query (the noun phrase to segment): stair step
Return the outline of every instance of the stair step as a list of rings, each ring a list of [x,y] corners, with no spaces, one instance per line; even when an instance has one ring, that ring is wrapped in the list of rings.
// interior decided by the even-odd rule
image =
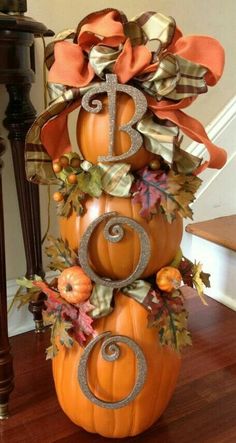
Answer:
[[[201,222],[189,224],[185,228],[187,232],[197,236],[205,239],[214,243],[225,247],[231,250],[236,251],[236,215],[229,215],[231,216],[226,216]]]

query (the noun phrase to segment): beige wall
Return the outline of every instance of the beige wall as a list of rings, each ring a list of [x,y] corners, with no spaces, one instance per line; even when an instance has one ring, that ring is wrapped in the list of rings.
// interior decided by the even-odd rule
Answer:
[[[201,96],[188,112],[200,119],[206,125],[213,119],[236,92],[235,70],[236,52],[236,0],[144,0],[140,1],[116,0],[86,0],[28,0],[28,14],[38,20],[43,22],[56,32],[68,27],[75,27],[79,20],[92,11],[108,7],[118,7],[125,12],[128,17],[132,17],[138,13],[147,10],[157,10],[175,18],[178,25],[182,30],[184,34],[208,34],[220,40],[226,51],[226,64],[224,77],[219,84],[205,95]],[[6,235],[7,267],[7,275],[9,279],[24,274],[25,264],[19,216],[9,148],[7,153],[4,157],[5,165],[3,176]],[[36,45],[37,71],[36,82],[32,89],[32,100],[38,112],[43,109],[42,72],[42,46],[39,40]],[[46,188],[41,191],[42,211],[42,227],[44,232],[46,221],[47,205]],[[7,100],[6,94],[2,86],[0,89],[1,95],[0,116],[2,121]],[[52,202],[52,213],[54,213],[54,206]],[[53,226],[57,223],[54,217]],[[0,128],[3,135],[6,133]]]

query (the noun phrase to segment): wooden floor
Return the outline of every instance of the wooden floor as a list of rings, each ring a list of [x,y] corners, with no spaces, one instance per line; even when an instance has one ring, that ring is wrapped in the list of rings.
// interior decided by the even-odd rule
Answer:
[[[192,295],[187,302],[190,313],[190,326],[193,336],[193,347],[184,352],[182,370],[177,389],[168,408],[160,420],[150,429],[138,437],[124,439],[123,442],[168,443],[236,443],[236,313],[210,299],[208,308],[204,306]],[[73,425],[60,409],[54,391],[50,362],[46,362],[44,356],[44,350],[48,340],[48,334],[38,335],[28,333],[12,338],[12,349],[15,360],[15,390],[11,397],[11,417],[6,421],[0,423],[0,443],[7,443],[82,443],[120,442],[121,440],[105,439],[96,435],[91,435]]]

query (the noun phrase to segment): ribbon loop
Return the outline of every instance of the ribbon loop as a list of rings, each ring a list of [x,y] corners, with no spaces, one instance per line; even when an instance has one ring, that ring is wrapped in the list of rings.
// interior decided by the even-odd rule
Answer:
[[[183,113],[181,109],[191,104],[198,95],[207,91],[207,85],[214,86],[222,75],[224,64],[224,49],[215,39],[205,36],[193,36],[183,37],[181,32],[176,26],[174,19],[159,13],[147,12],[138,15],[128,22],[124,14],[113,8],[108,8],[88,15],[79,25],[76,34],[72,29],[61,32],[46,49],[46,64],[50,69],[48,78],[53,102],[37,119],[31,128],[26,139],[26,169],[28,179],[35,182],[46,183],[56,181],[50,161],[71,150],[67,127],[67,114],[79,104],[79,98],[89,89],[103,80],[106,72],[116,74],[120,83],[132,82],[137,87],[145,92],[150,110],[163,122],[169,121],[168,125],[160,123],[158,127],[150,119],[145,121],[149,126],[144,128],[144,121],[138,122],[138,128],[145,136],[147,149],[157,152],[166,159],[173,159],[173,142],[171,138],[174,134],[169,133],[170,128],[178,127],[194,140],[205,144],[210,156],[209,161],[199,166],[198,173],[207,167],[220,168],[226,163],[226,152],[214,145],[209,139],[201,123]],[[149,40],[157,40],[158,46],[156,54],[151,53],[145,45]],[[198,160],[186,158],[185,168],[190,169]],[[73,43],[67,40],[74,38]]]
[[[175,32],[175,20],[171,17],[166,16],[160,13],[152,12],[148,11],[141,14],[135,17],[131,21],[135,22],[140,26],[146,37],[146,40],[160,40],[163,49],[167,47],[171,42]]]

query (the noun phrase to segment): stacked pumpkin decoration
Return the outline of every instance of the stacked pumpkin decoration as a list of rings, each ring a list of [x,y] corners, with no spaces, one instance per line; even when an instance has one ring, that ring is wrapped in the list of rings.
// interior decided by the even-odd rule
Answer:
[[[181,149],[178,134],[182,114],[177,115],[177,110],[206,86],[205,73],[214,77],[213,62],[201,65],[200,61],[171,55],[180,68],[180,75],[166,77],[158,71],[169,55],[175,52],[180,34],[172,19],[161,14],[147,13],[130,22],[116,10],[107,9],[90,15],[82,21],[73,37],[73,44],[65,41],[72,33],[62,33],[48,49],[50,64],[49,82],[54,94],[61,94],[51,104],[47,113],[37,120],[27,137],[27,171],[29,178],[39,182],[58,182],[61,188],[53,194],[59,210],[61,238],[46,250],[52,259],[51,269],[61,270],[57,283],[48,285],[40,281],[34,283],[48,294],[46,315],[54,326],[59,324],[58,335],[53,337],[53,373],[58,398],[62,408],[72,421],[87,430],[111,438],[137,435],[153,424],[166,408],[175,387],[179,372],[181,359],[179,349],[191,341],[186,327],[187,317],[180,288],[182,282],[193,286],[195,281],[207,284],[207,278],[199,266],[182,257],[180,246],[183,226],[181,217],[193,214],[189,206],[200,183],[196,173],[204,167],[199,159]],[[68,113],[79,108],[76,131],[79,153],[72,152],[67,125]],[[144,45],[159,29],[159,60]],[[181,75],[191,78],[191,62],[194,68],[196,85],[181,85]],[[31,162],[31,144],[36,144],[43,155]],[[63,64],[63,57],[71,62],[70,73]],[[219,165],[224,162],[224,153],[219,147]],[[152,22],[159,25],[154,33]],[[216,54],[217,43],[212,43]],[[52,168],[47,160],[52,158]],[[38,132],[41,140],[36,141]]]

